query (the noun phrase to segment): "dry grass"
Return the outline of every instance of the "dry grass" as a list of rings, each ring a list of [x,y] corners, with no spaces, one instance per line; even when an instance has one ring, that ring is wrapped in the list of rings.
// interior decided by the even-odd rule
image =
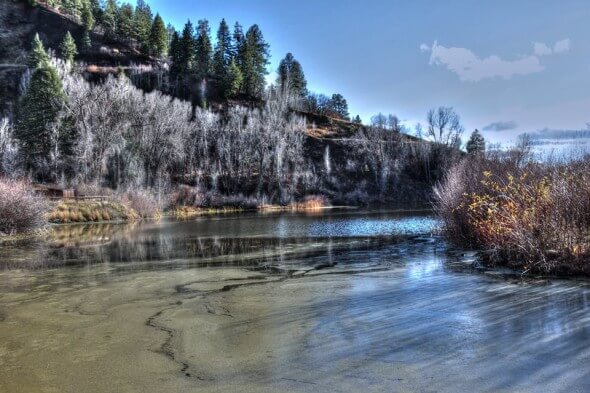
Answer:
[[[206,215],[225,214],[238,213],[244,211],[244,209],[231,207],[217,208],[201,208],[189,206],[180,206],[173,209],[173,214],[175,218],[183,220]]]
[[[315,211],[321,210],[331,206],[327,198],[323,196],[307,196],[300,202],[295,202],[288,205],[283,206],[279,205],[262,205],[258,208],[263,211],[290,211],[294,212]]]
[[[90,201],[74,201],[64,200],[56,205],[47,216],[48,221],[52,223],[84,223],[110,221],[130,221],[137,220],[141,218],[136,211],[121,203],[109,201],[94,202]]]

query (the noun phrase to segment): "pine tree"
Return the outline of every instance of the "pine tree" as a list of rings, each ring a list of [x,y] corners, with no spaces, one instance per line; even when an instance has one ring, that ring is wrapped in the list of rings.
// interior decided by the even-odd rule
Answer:
[[[166,55],[168,48],[168,32],[160,15],[156,13],[152,26],[150,36],[150,53],[154,56],[158,58],[164,57]]]
[[[239,64],[239,59],[238,57],[241,52],[241,48],[245,39],[242,26],[237,22],[236,22],[234,26],[233,38],[232,53],[232,57],[237,58],[238,66]]]
[[[243,77],[239,67],[238,66],[236,60],[232,58],[228,67],[227,72],[225,76],[223,86],[224,96],[227,98],[231,98],[236,97],[239,93],[242,87],[243,81]]]
[[[362,124],[362,120],[358,114],[353,120],[354,123],[357,124]]]
[[[211,71],[212,49],[209,24],[207,20],[199,20],[197,30],[197,35],[195,43],[195,62],[194,71],[198,79],[201,79],[207,77]]]
[[[223,80],[226,78],[229,66],[232,59],[232,41],[230,31],[225,19],[222,19],[217,34],[217,41],[213,58],[213,73],[219,80]]]
[[[51,150],[51,129],[65,100],[65,95],[57,71],[48,63],[44,63],[41,67],[37,68],[33,74],[27,91],[21,100],[17,117],[15,136],[25,159],[28,169],[38,170],[42,168],[43,163],[47,161]]]
[[[134,17],[134,12],[133,8],[129,3],[125,3],[118,9],[117,18],[116,28],[116,32],[118,36],[124,39],[129,39],[135,36],[136,32],[136,27]]]
[[[179,40],[174,62],[174,67],[177,74],[186,74],[193,67],[194,59],[194,49],[195,45],[193,33],[193,27],[190,19],[185,25],[183,29],[182,34]]]
[[[87,30],[85,30],[82,37],[82,47],[85,49],[89,49],[92,47],[92,43],[89,31]]]
[[[111,37],[115,35],[117,31],[117,21],[119,12],[116,0],[107,0],[103,15],[102,16],[102,23],[106,34]]]
[[[95,22],[95,18],[92,11],[92,6],[88,0],[83,3],[83,6],[81,16],[82,22],[86,31],[90,31],[93,29]]]
[[[64,37],[60,45],[59,50],[60,48],[60,53],[63,59],[70,63],[74,62],[75,57],[78,53],[75,41],[69,31],[68,31]]]
[[[49,63],[49,57],[47,53],[44,48],[43,43],[42,43],[38,34],[36,34],[33,41],[32,46],[31,52],[29,54],[28,58],[27,63],[30,68],[35,69]]]
[[[61,3],[61,10],[66,14],[79,18],[81,14],[82,8],[83,6],[81,1],[79,0],[62,0]]]
[[[180,68],[181,58],[180,41],[180,37],[178,32],[174,31],[171,38],[169,48],[169,53],[171,61],[170,73],[174,76],[178,75],[181,71]]]
[[[485,152],[486,146],[485,140],[481,133],[476,129],[475,129],[471,135],[470,138],[466,144],[466,149],[469,154],[479,154]]]
[[[134,21],[133,36],[138,42],[140,46],[145,53],[149,51],[149,43],[152,24],[153,18],[152,12],[150,6],[143,0],[138,0],[136,5],[133,19]]]
[[[283,60],[281,60],[278,70],[278,84],[283,92],[284,93],[288,92],[297,96],[305,96],[307,93],[307,83],[301,66],[291,53],[288,53]]]
[[[345,120],[349,119],[348,105],[346,99],[340,94],[333,94],[330,100],[329,107],[330,111],[335,115]]]
[[[247,32],[240,49],[240,53],[238,57],[240,61],[240,69],[244,78],[243,87],[243,92],[252,97],[260,97],[265,87],[265,76],[268,72],[266,67],[269,62],[269,46],[264,40],[262,33],[257,25],[253,25]]]
[[[167,44],[168,42],[168,48],[172,47],[171,46],[172,41],[173,37],[176,32],[176,30],[172,24],[168,23],[166,27],[167,33],[167,40],[168,38]]]
[[[88,0],[93,18],[96,24],[102,24],[103,22],[103,17],[104,11],[101,5],[101,0]]]

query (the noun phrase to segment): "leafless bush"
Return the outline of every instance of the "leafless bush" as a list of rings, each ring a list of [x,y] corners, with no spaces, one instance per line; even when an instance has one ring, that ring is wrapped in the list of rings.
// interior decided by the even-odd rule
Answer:
[[[48,206],[45,200],[38,196],[34,195],[29,184],[21,181],[11,181],[4,179],[0,179],[0,235],[7,235],[29,231],[39,228],[45,224],[44,215],[48,210]]]
[[[143,190],[128,190],[119,197],[122,203],[131,208],[142,218],[157,218],[160,214],[160,207],[157,199],[152,193],[147,190]]]

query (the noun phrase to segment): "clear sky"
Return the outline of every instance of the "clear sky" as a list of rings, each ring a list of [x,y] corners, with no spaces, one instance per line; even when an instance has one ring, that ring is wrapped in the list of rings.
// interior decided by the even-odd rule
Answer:
[[[453,106],[461,116],[468,132],[478,127],[490,141],[508,141],[519,133],[545,129],[585,129],[590,117],[590,2],[586,0],[496,0],[492,1],[452,0],[438,1],[428,0],[303,0],[295,1],[255,0],[147,0],[153,9],[180,30],[189,17],[194,23],[203,18],[210,20],[213,35],[222,17],[231,24],[238,20],[244,27],[257,23],[271,46],[273,72],[282,57],[289,51],[302,63],[310,90],[327,94],[340,92],[348,99],[351,115],[359,114],[366,121],[377,112],[393,113],[412,126],[418,121],[423,122],[428,109],[437,105]]]

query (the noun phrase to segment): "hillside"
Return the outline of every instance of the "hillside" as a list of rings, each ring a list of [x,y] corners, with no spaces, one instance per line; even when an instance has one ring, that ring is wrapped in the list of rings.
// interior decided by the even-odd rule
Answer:
[[[98,27],[91,33],[92,47],[79,50],[73,74],[63,68],[58,72],[65,83],[68,109],[60,108],[61,116],[71,117],[62,132],[65,140],[50,149],[64,149],[56,159],[48,146],[53,143],[49,123],[39,124],[35,122],[37,115],[28,115],[40,136],[26,142],[41,145],[32,155],[21,157],[20,164],[34,179],[80,186],[91,184],[114,189],[132,187],[157,188],[194,187],[177,202],[204,205],[232,204],[252,200],[264,203],[288,203],[316,195],[326,197],[334,203],[360,205],[370,203],[400,204],[418,206],[428,204],[432,188],[457,153],[455,149],[435,145],[385,126],[373,127],[346,120],[347,104],[340,94],[333,95],[334,107],[326,106],[331,98],[311,93],[292,105],[282,98],[278,88],[256,97],[242,90],[230,98],[220,98],[218,76],[211,74],[200,80],[193,72],[172,76],[174,56],[160,60],[140,54],[131,40],[126,43],[106,38]],[[80,23],[54,9],[40,5],[31,7],[19,1],[11,0],[1,4],[0,13],[2,48],[0,63],[0,87],[3,97],[1,111],[7,112],[14,108],[31,43],[37,32],[45,48],[55,51],[68,30],[78,42],[85,31]],[[123,80],[107,79],[106,74],[117,73],[122,70],[131,78]],[[181,98],[180,102],[170,103],[170,95]]]
[[[43,5],[32,7],[19,0],[3,0],[0,4],[0,94],[4,99],[0,103],[0,113],[4,112],[10,108],[10,104],[17,98],[20,77],[26,68],[26,58],[34,37],[37,32],[46,47],[54,50],[58,47],[65,34],[69,31],[77,42],[81,41],[84,30],[80,24],[71,18]],[[103,35],[96,32],[90,32],[92,46],[86,49],[82,48],[78,49],[77,61],[87,64],[90,70],[104,70],[111,71],[121,67],[148,65],[153,66],[157,64],[154,60],[142,54],[124,43],[108,39]]]

